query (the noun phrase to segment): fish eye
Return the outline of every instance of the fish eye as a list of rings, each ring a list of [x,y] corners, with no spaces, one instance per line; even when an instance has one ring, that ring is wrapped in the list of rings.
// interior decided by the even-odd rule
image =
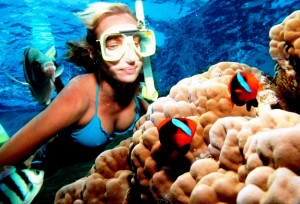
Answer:
[[[33,68],[36,69],[40,67],[40,66],[39,62],[35,61],[32,63]]]
[[[39,175],[41,171],[39,170],[37,170],[33,169],[32,171],[35,175]]]

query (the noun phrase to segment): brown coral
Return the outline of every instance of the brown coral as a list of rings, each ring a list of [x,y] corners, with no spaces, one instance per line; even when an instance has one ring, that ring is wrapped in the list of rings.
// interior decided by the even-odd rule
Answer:
[[[274,26],[270,29],[269,35],[271,39],[270,43],[270,47],[269,51],[271,56],[277,63],[275,67],[275,75],[274,80],[275,84],[274,89],[279,99],[279,107],[282,109],[295,112],[300,114],[300,109],[298,105],[297,105],[300,101],[300,93],[299,89],[300,85],[300,80],[299,76],[300,68],[300,32],[299,28],[300,24],[300,10],[294,12],[284,19],[282,23]]]
[[[271,57],[275,60],[286,60],[291,56],[296,56],[300,59],[300,32],[299,28],[300,24],[300,11],[298,10],[299,11],[295,11],[285,18],[282,23],[279,24],[274,26],[270,29],[269,35],[271,39],[270,44],[270,53]]]
[[[237,203],[245,204],[268,203],[282,203],[291,204],[300,202],[300,187],[299,189],[300,181],[300,177],[293,172],[286,168],[281,168],[274,170],[273,168],[264,166],[265,167],[259,167],[252,171],[247,178],[246,183],[246,187],[241,190],[239,194],[237,199]]]
[[[300,116],[295,113],[279,110],[258,111],[258,107],[247,111],[245,106],[232,106],[228,89],[228,84],[232,75],[238,71],[242,71],[254,74],[260,81],[264,80],[261,72],[255,68],[251,68],[244,64],[229,62],[224,62],[211,66],[207,72],[183,80],[173,87],[168,96],[160,98],[150,105],[147,113],[137,122],[134,134],[129,142],[100,154],[88,176],[62,188],[57,194],[56,203],[86,202],[113,203],[192,203],[236,203],[237,199],[241,203],[249,192],[257,192],[249,201],[258,201],[264,195],[274,196],[275,191],[264,183],[259,183],[259,178],[251,175],[255,170],[267,166],[275,171],[279,168],[287,169],[288,168],[297,174],[300,168],[295,159],[299,158],[300,146],[295,135],[300,121]],[[188,151],[184,153],[175,148],[170,149],[161,144],[157,127],[165,118],[181,117],[196,121],[197,127]],[[265,182],[270,176],[262,173],[260,181]],[[279,182],[273,182],[274,186],[282,184]],[[290,194],[294,196],[299,192],[295,191]],[[286,161],[290,156],[294,160]],[[284,132],[289,135],[280,136]],[[292,155],[286,149],[291,149]],[[244,188],[251,189],[243,191]]]
[[[129,170],[128,158],[129,150],[128,145],[128,141],[121,142],[119,146],[111,150],[105,151],[98,156],[96,160],[95,164],[90,171],[88,176],[77,181],[72,184],[65,186],[59,190],[57,194],[55,199],[55,203],[72,203],[76,201],[76,203],[120,203],[125,202],[128,195],[129,197],[130,181],[133,176],[133,172]]]
[[[190,198],[193,191],[194,193],[194,189],[197,183],[198,182],[205,176],[211,173],[216,172],[218,171],[219,167],[218,163],[215,160],[207,158],[203,158],[205,159],[200,159],[195,161],[192,165],[189,172],[183,174],[177,178],[170,188],[169,198],[172,203],[190,203]]]
[[[191,204],[210,203],[235,203],[239,192],[244,187],[244,183],[239,181],[237,173],[232,171],[223,171],[218,172],[211,173],[204,177],[198,182],[191,195],[190,202]]]
[[[155,201],[168,199],[169,192],[162,192],[158,196],[156,190],[154,194],[152,189],[157,189],[160,184],[152,181],[160,177],[163,179],[168,178],[166,184],[170,186],[183,173],[188,172],[191,165],[197,158],[202,158],[209,157],[207,149],[209,142],[209,132],[212,125],[220,118],[232,115],[249,116],[253,117],[257,114],[256,109],[252,109],[248,112],[245,107],[232,106],[228,89],[228,84],[233,74],[238,71],[242,71],[254,74],[259,79],[263,76],[258,69],[248,67],[248,65],[229,62],[223,62],[210,67],[207,72],[183,80],[173,87],[167,97],[160,98],[150,106],[147,113],[149,120],[139,126],[133,137],[133,148],[131,154],[131,159],[136,170],[137,181],[141,187],[142,197],[149,199],[153,194]],[[156,127],[166,118],[180,117],[186,117],[195,121],[198,125],[188,153],[183,155],[174,149],[174,152],[167,152],[160,142],[158,132]],[[149,157],[151,162],[146,162]]]
[[[251,118],[233,117],[228,117],[220,119],[212,126],[210,133],[210,139],[209,152],[215,159],[220,161],[220,166],[226,169],[235,171],[245,162],[243,161],[249,157],[252,159],[254,157],[249,154],[258,152],[261,154],[268,150],[274,153],[274,144],[271,151],[271,147],[265,146],[263,147],[259,146],[259,150],[256,149],[256,145],[261,141],[261,143],[266,145],[267,141],[262,138],[267,136],[265,135],[288,134],[288,127],[293,127],[299,124],[300,118],[298,114],[283,111],[278,109],[265,112],[256,118]],[[285,138],[288,142],[284,141],[280,141],[281,143],[286,142],[279,149],[283,149],[284,145],[291,142],[292,140],[297,138],[297,136],[286,136]],[[276,135],[276,139],[269,138],[269,142],[274,142],[280,139]],[[259,161],[254,162],[253,159],[249,164],[253,165]],[[266,159],[266,155],[263,155],[261,160]],[[251,148],[249,147],[251,140],[253,140]],[[262,137],[259,135],[253,136],[261,132]],[[292,143],[296,146],[297,142]],[[294,128],[291,132],[295,131]],[[289,145],[286,146],[290,149]],[[258,162],[262,165],[262,162]],[[256,167],[252,167],[253,170]],[[289,139],[288,137],[293,137]],[[280,152],[281,154],[285,152]]]
[[[299,123],[297,126],[288,128],[287,127],[278,129],[274,129],[267,132],[262,132],[253,136],[249,137],[245,146],[244,151],[245,157],[247,161],[246,166],[247,171],[251,171],[259,166],[252,165],[258,163],[262,166],[269,166],[275,169],[281,167],[285,167],[295,172],[299,172],[300,168],[299,157],[300,159],[300,135],[297,133],[300,129]],[[252,161],[256,159],[256,162]]]

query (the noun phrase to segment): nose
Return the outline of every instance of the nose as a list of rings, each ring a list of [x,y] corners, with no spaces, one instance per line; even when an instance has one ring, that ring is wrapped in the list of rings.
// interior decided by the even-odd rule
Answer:
[[[139,60],[139,58],[135,50],[132,46],[128,44],[127,49],[126,49],[124,57],[126,62],[128,63],[132,63],[138,60]]]

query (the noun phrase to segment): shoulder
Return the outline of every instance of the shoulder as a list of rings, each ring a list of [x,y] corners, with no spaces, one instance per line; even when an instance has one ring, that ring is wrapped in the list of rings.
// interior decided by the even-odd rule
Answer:
[[[86,75],[81,75],[73,78],[62,90],[55,98],[45,110],[43,115],[47,115],[47,117],[55,118],[60,121],[60,127],[64,128],[71,124],[78,124],[80,121],[90,110],[92,102],[94,99],[91,91],[96,89],[91,87],[96,87],[97,82],[96,78],[91,74],[84,74]],[[61,117],[57,118],[57,116],[58,115]],[[93,92],[95,96],[95,91],[93,91]]]
[[[77,76],[71,79],[67,85],[64,89],[71,92],[76,91],[78,91],[82,93],[83,94],[89,94],[89,93],[93,87],[96,87],[97,83],[97,82],[96,78],[94,74],[88,73],[90,74],[85,74]]]
[[[79,109],[84,108],[88,106],[90,102],[90,101],[93,97],[94,91],[97,84],[97,82],[96,78],[94,74],[86,74],[78,76],[77,76],[70,80],[66,87],[63,88],[63,89],[58,95],[52,103],[56,101],[60,102],[58,103],[68,104],[71,106],[81,108]]]
[[[72,84],[80,84],[81,86],[84,85],[88,85],[92,83],[92,84],[96,84],[97,82],[95,74],[91,73],[89,73],[85,74],[79,75],[71,79],[69,83],[68,82],[68,86],[70,84],[74,85]]]

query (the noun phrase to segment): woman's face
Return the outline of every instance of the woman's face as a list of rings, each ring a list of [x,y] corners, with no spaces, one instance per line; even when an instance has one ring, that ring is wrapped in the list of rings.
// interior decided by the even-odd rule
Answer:
[[[138,56],[133,47],[129,45],[126,45],[126,51],[119,60],[115,61],[105,61],[108,68],[107,72],[109,76],[110,76],[116,80],[125,83],[130,83],[134,82],[137,78],[140,72],[142,65],[142,58]],[[101,34],[109,32],[116,32],[130,30],[137,30],[137,22],[128,14],[114,14],[116,15],[109,16],[102,19],[95,30],[98,38],[100,38]],[[106,46],[114,46],[114,44],[109,45],[106,42]],[[112,40],[117,40],[116,38]]]

